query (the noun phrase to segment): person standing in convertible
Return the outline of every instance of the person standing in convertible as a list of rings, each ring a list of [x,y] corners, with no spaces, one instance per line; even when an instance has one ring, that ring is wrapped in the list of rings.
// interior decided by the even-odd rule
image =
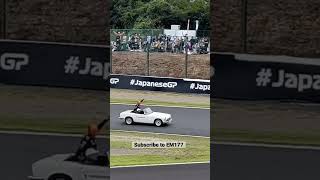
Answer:
[[[86,159],[86,152],[88,149],[92,149],[97,150],[96,137],[97,133],[99,133],[99,132],[106,123],[109,120],[105,119],[97,125],[98,124],[92,123],[91,122],[88,126],[87,134],[81,139],[80,144],[76,152],[76,156],[78,160],[83,161]]]
[[[140,102],[139,100],[135,106],[134,110],[132,111],[137,112],[139,110],[141,110],[141,106],[144,100],[145,99],[141,99]]]

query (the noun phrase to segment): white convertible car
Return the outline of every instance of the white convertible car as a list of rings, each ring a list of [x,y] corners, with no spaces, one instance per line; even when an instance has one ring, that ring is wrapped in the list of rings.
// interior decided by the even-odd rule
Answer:
[[[54,155],[40,160],[36,162],[32,165],[32,170],[33,176],[28,177],[29,180],[109,180],[110,178],[109,163],[108,156],[97,153],[93,153],[85,162],[80,162],[75,158],[73,154],[64,154]]]
[[[144,109],[140,109],[135,111],[133,110],[128,110],[120,113],[119,119],[124,120],[127,125],[130,125],[134,123],[142,123],[153,124],[157,126],[158,127],[162,126],[164,124],[168,124],[172,123],[172,119],[171,114],[157,112],[153,112],[150,108],[146,108]]]

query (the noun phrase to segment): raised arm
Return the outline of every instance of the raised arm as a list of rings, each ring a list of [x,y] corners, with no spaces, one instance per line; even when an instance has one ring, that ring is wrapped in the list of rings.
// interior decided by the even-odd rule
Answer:
[[[98,131],[100,131],[104,125],[108,122],[108,119],[104,119],[103,121],[99,123],[97,127],[98,129]]]

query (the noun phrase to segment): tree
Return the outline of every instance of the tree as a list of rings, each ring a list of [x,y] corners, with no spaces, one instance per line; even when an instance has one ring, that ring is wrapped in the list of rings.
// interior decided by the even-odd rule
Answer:
[[[117,29],[130,29],[135,28],[140,29],[163,28],[170,28],[171,24],[181,25],[181,29],[186,29],[188,20],[189,18],[191,21],[191,28],[194,29],[195,27],[195,21],[199,20],[200,24],[199,26],[199,30],[209,30],[209,0],[193,0],[193,3],[189,0],[113,0],[111,18],[112,28]]]

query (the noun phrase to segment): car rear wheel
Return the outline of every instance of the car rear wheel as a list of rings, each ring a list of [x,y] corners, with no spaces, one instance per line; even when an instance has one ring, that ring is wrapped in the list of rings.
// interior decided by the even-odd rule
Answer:
[[[128,125],[132,125],[133,123],[133,119],[131,117],[127,117],[126,119],[125,117],[125,123]]]
[[[162,126],[163,123],[162,120],[158,119],[157,118],[154,122],[154,124],[158,127]]]
[[[72,178],[64,174],[57,174],[53,175],[51,177],[50,176],[48,180],[72,180]]]

